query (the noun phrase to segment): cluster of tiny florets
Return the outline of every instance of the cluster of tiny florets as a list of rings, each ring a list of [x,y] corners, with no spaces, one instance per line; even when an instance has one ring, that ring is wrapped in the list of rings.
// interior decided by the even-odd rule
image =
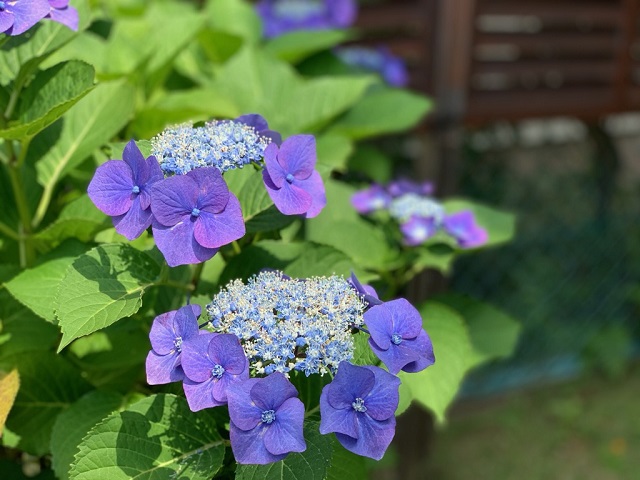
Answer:
[[[183,124],[168,128],[151,140],[152,147],[151,152],[158,160],[165,174],[184,174],[196,168],[212,166],[218,168],[222,172],[241,167],[253,162],[258,162],[262,159],[266,146],[270,143],[270,139],[258,134],[254,127],[236,121],[227,120],[207,122],[203,127],[195,127],[190,124]]]
[[[240,339],[253,370],[258,374],[269,374],[277,371],[286,374],[293,370],[301,371],[308,375],[315,373],[323,374],[336,369],[340,362],[352,358],[354,349],[352,327],[363,325],[363,315],[366,305],[361,295],[343,277],[313,277],[302,280],[289,278],[278,272],[263,272],[251,278],[245,285],[241,280],[233,281],[214,297],[212,302],[207,306],[211,326],[215,332],[232,333]]]
[[[409,220],[413,217],[432,218],[437,226],[441,223],[445,215],[444,207],[438,202],[432,198],[427,197],[414,193],[407,193],[391,200],[389,207],[389,212],[392,217],[402,222]]]

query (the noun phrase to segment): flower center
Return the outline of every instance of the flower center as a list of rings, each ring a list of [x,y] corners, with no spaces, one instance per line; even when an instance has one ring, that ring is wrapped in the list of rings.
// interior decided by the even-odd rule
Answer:
[[[181,352],[182,341],[183,341],[181,336],[179,336],[175,338],[174,342],[174,346],[177,352]]]
[[[355,400],[352,404],[353,409],[357,412],[359,412],[363,413],[367,411],[367,407],[365,406],[364,401],[362,398],[359,397],[355,399]]]
[[[262,412],[261,417],[261,421],[264,423],[269,424],[273,423],[276,419],[275,411],[273,410],[267,410]]]
[[[137,194],[141,193],[140,192],[140,190],[139,186],[135,185],[132,189],[132,193]]]
[[[285,178],[288,183],[291,184],[293,182],[294,178],[294,176],[290,173],[288,173]]]
[[[211,373],[212,377],[219,379],[221,378],[225,371],[225,370],[221,365],[217,364],[212,368]]]
[[[199,209],[194,207],[191,213],[191,216],[195,217],[199,217],[200,213],[200,211]]]
[[[400,334],[394,333],[391,338],[391,340],[393,344],[397,345],[401,344],[403,340]]]

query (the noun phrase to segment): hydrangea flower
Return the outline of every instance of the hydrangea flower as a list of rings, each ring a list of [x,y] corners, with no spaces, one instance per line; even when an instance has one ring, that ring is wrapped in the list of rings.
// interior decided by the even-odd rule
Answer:
[[[368,457],[378,460],[382,458],[395,433],[395,414],[399,401],[399,391],[400,379],[376,366],[356,366],[346,362],[342,362],[333,381],[324,387],[320,399],[320,411],[321,415],[320,432],[326,434],[334,432],[339,442],[348,450],[359,455]]]
[[[146,160],[135,143],[132,139],[125,147],[123,153],[123,160],[110,160],[98,167],[88,187],[88,195],[99,210],[112,217],[113,223],[117,232],[132,240],[141,235],[151,224],[153,219],[150,205],[151,201],[150,190],[152,186],[164,178],[161,170],[155,157],[150,156]]]
[[[197,318],[202,311],[199,305],[188,305],[176,311],[171,311],[158,316],[154,319],[149,336],[152,348],[146,359],[146,366],[147,382],[151,385],[164,384],[183,380],[184,374],[181,365],[181,355],[183,343],[192,338],[198,336],[198,325]]]
[[[425,217],[413,216],[406,222],[401,224],[400,227],[405,243],[410,246],[416,246],[423,243],[434,235],[438,230],[439,226],[433,217]]]
[[[184,379],[183,386],[189,406],[192,411],[223,405],[227,403],[227,388],[232,383],[248,379],[249,375],[248,361],[237,337],[229,334],[204,333],[193,337],[183,343],[181,362],[186,378]]]
[[[69,5],[69,0],[48,0],[50,5],[50,11],[46,18],[49,18],[68,27],[73,30],[77,31],[79,20],[78,13],[76,9]]]
[[[0,2],[0,33],[5,33],[12,36],[19,35],[31,28],[38,22],[50,13],[50,7],[48,0],[5,0]]]
[[[395,87],[404,87],[408,85],[409,81],[409,75],[405,64],[401,58],[392,54],[388,48],[384,47],[373,48],[360,46],[348,46],[335,49],[336,55],[346,64],[357,69],[380,74],[386,83]]]
[[[364,315],[365,322],[370,333],[369,344],[376,355],[387,367],[390,373],[396,374],[401,370],[412,373],[423,370],[435,362],[432,343],[428,335],[422,327],[422,319],[418,311],[406,300],[401,298],[372,307]]]
[[[168,174],[183,175],[194,169],[204,167],[215,167],[222,173],[229,170],[239,168],[262,159],[266,147],[271,141],[279,139],[279,133],[269,130],[266,120],[259,115],[247,115],[235,120],[213,121],[207,123],[202,127],[194,127],[188,123],[168,128],[151,140],[151,152],[156,155],[164,172]]]
[[[349,282],[340,277],[314,277],[303,280],[292,279],[274,271],[264,271],[249,279],[246,285],[241,280],[235,280],[222,289],[207,307],[212,328],[217,332],[234,334],[240,339],[253,370],[258,374],[287,373],[293,370],[301,371],[308,375],[316,373],[324,374],[335,370],[342,360],[352,359],[354,348],[351,326],[361,326],[366,305],[363,296],[356,291]]]
[[[392,198],[383,186],[375,184],[367,189],[359,191],[353,194],[351,198],[352,206],[361,214],[368,214],[378,210],[385,209],[389,207]]]
[[[299,30],[322,30],[336,28],[346,28],[354,23],[357,13],[357,5],[355,0],[262,0],[256,6],[257,10],[263,21],[265,37],[269,38],[278,36],[288,32]]]
[[[482,245],[488,241],[488,233],[476,223],[473,213],[470,211],[463,211],[461,212],[445,216],[443,220],[443,227],[445,231],[455,238],[459,246],[463,248],[472,248]]]
[[[302,452],[307,449],[303,435],[304,405],[297,397],[298,393],[293,385],[280,372],[264,378],[247,380],[229,385],[227,392],[230,421],[230,440],[235,460],[241,464],[265,464],[282,460],[291,452]]]
[[[406,193],[392,200],[389,207],[389,212],[392,217],[402,222],[408,221],[414,217],[429,218],[433,219],[434,223],[439,227],[445,214],[444,207],[434,199],[414,193]]]
[[[423,196],[428,196],[433,195],[435,189],[432,182],[415,182],[410,179],[400,179],[390,182],[387,186],[387,192],[394,198],[410,193]]]
[[[263,171],[263,178],[268,194],[280,212],[286,215],[304,215],[307,219],[317,216],[326,204],[325,188],[319,173],[314,169],[317,160],[315,138],[311,135],[296,135],[289,138],[279,147],[274,143],[269,144],[264,153],[265,167]]]
[[[214,167],[206,167],[193,170],[184,175],[174,176],[155,184],[151,193],[151,206],[154,216],[153,233],[156,244],[170,266],[200,263],[213,257],[219,248],[244,236],[245,228],[240,204],[235,196],[231,194],[218,169]]]

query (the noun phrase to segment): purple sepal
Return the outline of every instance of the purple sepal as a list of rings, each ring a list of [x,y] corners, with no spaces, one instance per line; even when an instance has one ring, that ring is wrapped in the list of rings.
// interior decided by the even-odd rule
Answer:
[[[438,227],[434,219],[435,218],[426,218],[413,216],[406,222],[401,224],[400,229],[403,235],[404,243],[410,246],[415,246],[420,245],[437,233]]]
[[[5,33],[12,36],[20,35],[31,28],[42,19],[50,13],[50,6],[47,0],[9,0],[4,2],[4,8],[0,13],[0,33]]]
[[[75,31],[78,31],[79,17],[77,10],[71,6],[69,6],[69,0],[49,0],[49,2],[51,9],[47,18],[49,18],[56,22],[60,23]]]
[[[398,299],[370,308],[363,316],[370,333],[369,344],[376,355],[387,367],[391,373],[395,374],[402,370],[410,372],[417,372],[433,364],[435,360],[432,344],[428,334],[422,329],[422,320],[418,311],[406,299]]]
[[[487,231],[478,225],[472,212],[468,210],[445,216],[443,220],[443,227],[445,231],[455,238],[459,246],[463,248],[472,248],[480,246],[484,244],[488,241],[488,235]]]
[[[414,193],[419,195],[428,196],[432,195],[434,192],[434,185],[430,182],[423,182],[419,183],[406,179],[399,179],[389,183],[387,187],[388,192],[393,198],[409,193]]]
[[[383,304],[374,288],[368,285],[362,285],[353,272],[352,272],[350,277],[348,281],[370,306]]]
[[[268,124],[265,118],[258,114],[246,114],[235,119],[235,121],[248,125],[254,128],[259,135],[269,138],[274,143],[278,145],[282,144],[282,137],[279,132],[269,129]]]
[[[381,185],[374,184],[370,188],[354,193],[351,198],[351,205],[361,214],[368,214],[378,210],[388,208],[391,200],[391,196],[387,192]]]

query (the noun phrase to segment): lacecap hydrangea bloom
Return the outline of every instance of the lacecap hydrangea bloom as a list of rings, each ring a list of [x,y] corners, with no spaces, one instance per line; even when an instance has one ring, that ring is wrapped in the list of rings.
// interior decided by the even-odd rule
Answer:
[[[33,27],[42,19],[47,18],[62,24],[74,30],[78,30],[78,14],[77,10],[69,5],[69,0],[0,0],[0,33],[4,33],[12,36],[20,35]]]
[[[307,30],[321,30],[350,27],[354,22],[357,15],[357,4],[355,0],[261,0],[256,7],[258,13],[262,18],[265,37],[269,38],[278,36],[292,31]]]
[[[218,293],[207,307],[208,321],[202,323],[199,333],[195,317],[200,308],[189,306],[156,317],[151,330],[152,348],[147,361],[147,376],[150,384],[181,380],[191,411],[226,405],[229,411],[231,448],[238,464],[266,464],[284,459],[289,453],[305,451],[306,445],[303,434],[305,407],[289,377],[294,376],[304,382],[309,375],[335,375],[314,404],[320,404],[320,434],[334,433],[343,447],[357,454],[377,459],[382,457],[395,433],[395,412],[398,405],[400,380],[393,374],[400,371],[417,372],[431,365],[435,360],[429,335],[423,330],[419,312],[404,299],[383,303],[371,286],[361,284],[354,275],[348,280],[337,276],[300,279],[291,278],[278,271],[263,271],[244,282],[237,280],[231,282]],[[388,368],[388,372],[375,365],[353,365],[356,335],[370,335],[369,346]],[[368,348],[365,343],[359,342],[360,348]]]
[[[352,195],[351,202],[353,207],[361,214],[369,214],[379,210],[384,210],[399,223],[404,242],[407,246],[417,246],[423,244],[437,233],[442,232],[452,237],[461,248],[472,248],[480,246],[487,242],[488,234],[476,221],[472,211],[465,211],[447,214],[443,205],[432,196],[433,186],[430,182],[418,183],[403,179],[392,182],[385,186],[375,184]]]
[[[385,82],[391,86],[402,88],[407,86],[409,82],[409,75],[404,61],[400,58],[391,53],[389,49],[385,47],[374,48],[361,46],[347,46],[337,48],[334,53],[346,64],[358,70],[377,73],[382,77]]]

